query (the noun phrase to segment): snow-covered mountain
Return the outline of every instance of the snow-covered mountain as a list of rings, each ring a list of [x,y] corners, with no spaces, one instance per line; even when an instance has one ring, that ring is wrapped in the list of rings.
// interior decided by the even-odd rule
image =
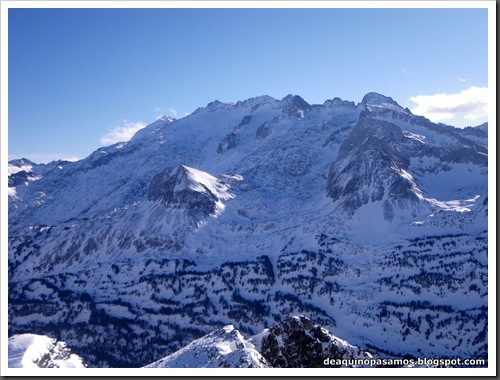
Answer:
[[[144,367],[147,368],[199,368],[203,367],[210,368],[269,368],[270,366],[262,355],[257,351],[253,345],[249,344],[238,330],[232,325],[227,325],[194,341],[182,349]]]
[[[53,161],[47,164],[37,164],[25,158],[8,161],[8,192],[11,197],[15,197],[15,188],[20,185],[27,186],[30,181],[34,181],[40,179],[42,175],[57,167],[62,168],[69,161]]]
[[[374,358],[370,353],[362,350],[336,337],[320,326],[303,316],[292,316],[275,326],[247,339],[232,325],[222,327],[192,342],[182,349],[146,366],[148,368],[198,368],[202,367],[235,368],[316,368],[329,367],[330,364],[325,365],[325,359],[334,359],[340,361],[338,367],[363,367],[363,360],[369,360]]]
[[[144,366],[223,326],[232,325],[248,337],[278,323],[288,316],[303,314],[354,345],[397,356],[406,355],[434,357],[487,357],[488,169],[487,126],[462,129],[432,122],[399,106],[392,98],[370,92],[357,104],[336,98],[314,106],[292,94],[281,100],[263,96],[231,104],[216,101],[179,120],[163,117],[138,132],[130,141],[101,148],[83,160],[40,167],[28,162],[11,162],[9,193],[9,334],[30,333],[49,335],[65,341],[91,366]]]
[[[29,334],[22,334],[10,337],[8,341],[8,364],[9,368],[85,368],[85,364],[80,356],[71,353],[71,349],[65,343],[49,337],[41,335]]]

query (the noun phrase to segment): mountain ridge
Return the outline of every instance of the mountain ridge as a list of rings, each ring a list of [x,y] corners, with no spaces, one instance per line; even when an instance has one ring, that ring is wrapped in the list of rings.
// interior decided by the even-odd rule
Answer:
[[[360,361],[374,359],[373,355],[337,338],[323,328],[304,316],[289,316],[278,324],[247,339],[232,325],[222,327],[190,343],[178,351],[145,366],[147,368],[193,368],[208,367],[231,368],[240,367],[257,368],[317,368],[330,367],[330,363],[325,365],[325,359],[329,359],[347,362],[356,360]],[[363,363],[358,365],[345,365],[345,367],[363,367]]]
[[[400,107],[393,99],[369,92],[358,105],[338,98],[313,106],[294,94],[278,100],[265,96],[229,104],[215,101],[181,119],[161,118],[139,131],[130,141],[101,148],[82,160],[57,166],[27,182],[20,181],[9,188],[9,335],[27,332],[48,334],[66,342],[92,366],[143,366],[161,357],[160,353],[172,352],[218,327],[235,324],[241,332],[253,334],[275,324],[290,314],[303,314],[359,347],[372,347],[403,355],[485,357],[487,353],[488,175],[487,134],[482,127],[473,132],[435,124]],[[102,336],[118,349],[111,353],[99,344]],[[134,357],[129,348],[141,346],[141,355]]]

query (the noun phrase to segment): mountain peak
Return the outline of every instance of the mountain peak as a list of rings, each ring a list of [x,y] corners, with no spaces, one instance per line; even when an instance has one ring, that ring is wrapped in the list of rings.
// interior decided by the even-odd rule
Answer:
[[[374,92],[370,92],[364,96],[361,103],[360,103],[366,112],[368,112],[373,115],[376,115],[380,117],[389,117],[409,120],[408,118],[412,115],[410,111],[401,107],[401,106],[390,97]]]
[[[24,158],[10,160],[8,163],[11,165],[20,166],[33,166],[35,163],[32,161],[28,159],[23,157]]]
[[[368,92],[363,98],[361,103],[365,105],[381,105],[386,104],[397,105],[399,106],[392,98],[375,92]]]
[[[355,108],[355,103],[351,101],[349,101],[343,100],[338,97],[335,97],[335,98],[327,100],[324,102],[323,106],[328,107],[338,107]]]
[[[218,329],[192,342],[183,348],[161,359],[146,366],[145,368],[220,367],[277,368],[319,368],[324,367],[325,358],[333,358],[346,361],[350,359],[369,359],[374,358],[371,354],[336,337],[327,330],[302,315],[288,317],[282,322],[254,336],[247,340],[232,324]]]
[[[269,367],[265,359],[254,349],[245,340],[242,334],[231,325],[227,325],[192,342],[185,347],[172,354],[146,366],[146,368],[183,368],[187,367],[194,368],[211,367],[234,368],[238,367],[261,368]]]
[[[193,115],[203,113],[212,113],[218,111],[230,109],[236,106],[235,105],[234,103],[225,103],[218,100],[215,100],[207,104],[207,106],[198,108],[190,115]]]
[[[293,95],[289,94],[281,100],[284,106],[283,109],[283,115],[286,117],[295,117],[300,119],[304,117],[304,112],[311,110],[311,105],[304,100],[304,99],[297,95]]]
[[[253,97],[242,101],[238,101],[235,106],[247,106],[256,107],[254,106],[270,103],[276,102],[276,99],[268,95],[260,95],[262,96]]]
[[[222,102],[218,100],[215,100],[211,102],[204,108],[209,112],[214,112],[222,110],[232,109],[235,105],[235,104],[231,102],[229,103]]]
[[[292,104],[303,108],[309,108],[310,106],[303,98],[297,95],[288,94],[288,95],[283,98],[282,101],[286,103]]]
[[[233,196],[228,192],[229,186],[220,182],[218,179],[205,172],[183,165],[177,167],[164,169],[163,171],[152,178],[148,192],[148,200],[153,201],[159,201],[164,204],[176,208],[186,208],[189,212],[200,213],[206,216],[217,214],[222,210],[222,201],[230,200]]]

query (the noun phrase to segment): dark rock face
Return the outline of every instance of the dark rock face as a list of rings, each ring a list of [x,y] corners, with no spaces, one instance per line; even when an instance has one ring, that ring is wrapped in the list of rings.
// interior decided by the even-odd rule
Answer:
[[[255,138],[258,140],[263,140],[271,134],[272,130],[268,123],[266,122],[262,124],[261,124],[257,130],[256,133]]]
[[[352,213],[363,205],[371,202],[380,201],[388,197],[394,201],[410,201],[414,202],[418,200],[416,194],[418,190],[413,182],[403,172],[409,165],[409,158],[398,147],[404,137],[401,129],[392,123],[365,117],[361,117],[359,122],[348,137],[341,144],[337,160],[333,162],[330,168],[327,186],[328,195],[335,200],[340,200],[348,213]]]
[[[159,201],[166,205],[175,208],[185,208],[191,213],[196,214],[200,213],[205,216],[213,214],[216,210],[216,203],[218,200],[217,196],[210,191],[206,186],[200,183],[196,183],[190,178],[186,167],[182,165],[176,168],[168,168],[153,177],[149,187],[147,199],[151,201]]]
[[[226,153],[228,151],[236,147],[238,142],[238,138],[234,132],[231,132],[231,133],[225,136],[221,141],[218,146],[217,151],[218,154]]]
[[[299,96],[295,95],[288,95],[282,100],[284,103],[282,114],[284,117],[299,118],[303,117],[305,112],[310,111],[311,107],[306,101]]]
[[[10,175],[8,179],[8,186],[11,187],[19,186],[20,185],[25,184],[29,181],[34,179],[38,176],[37,175],[33,173],[24,171],[21,171]]]
[[[64,361],[69,360],[72,354],[71,350],[65,342],[57,342],[54,338],[54,347],[48,353],[44,354],[36,364],[39,368],[59,368],[60,366],[57,361]]]
[[[261,353],[272,366],[278,368],[318,368],[325,367],[324,362],[325,358],[337,359],[354,357],[355,353],[352,346],[339,344],[331,334],[319,325],[315,324],[309,319],[303,316],[298,316],[285,319],[282,323],[278,324],[271,328],[268,335],[263,338],[262,343]],[[362,352],[360,349],[356,356]]]

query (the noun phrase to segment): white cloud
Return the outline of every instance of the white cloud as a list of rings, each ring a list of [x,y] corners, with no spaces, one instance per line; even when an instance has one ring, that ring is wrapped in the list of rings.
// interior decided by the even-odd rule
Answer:
[[[136,132],[146,126],[146,124],[142,122],[129,122],[125,120],[123,123],[125,125],[115,127],[112,131],[101,137],[100,141],[102,145],[109,145],[114,144],[120,142],[125,142],[131,139]]]
[[[466,82],[466,79],[464,78],[458,77],[457,80],[462,83]]]
[[[409,99],[417,105],[410,111],[417,115],[422,115],[435,122],[440,121],[461,118],[468,120],[475,120],[480,118],[484,118],[488,116],[488,88],[484,87],[477,87],[473,86],[459,93],[451,94],[419,95]]]
[[[413,69],[410,69],[402,67],[401,66],[400,71],[401,73],[406,76],[407,75],[413,75]]]
[[[170,116],[174,118],[178,117],[177,116],[177,110],[173,108],[167,108],[169,107],[164,108],[160,107],[156,107],[153,109],[157,112],[156,121],[164,116]],[[163,110],[165,110],[161,113],[159,112]]]

